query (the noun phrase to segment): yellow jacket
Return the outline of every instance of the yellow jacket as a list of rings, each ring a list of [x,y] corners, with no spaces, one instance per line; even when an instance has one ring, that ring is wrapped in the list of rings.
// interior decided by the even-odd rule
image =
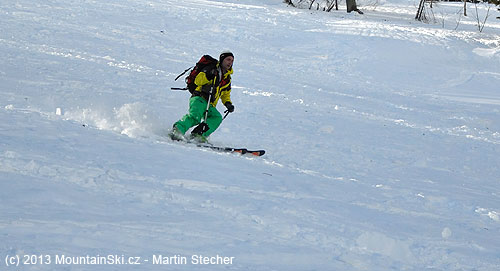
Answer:
[[[194,82],[197,86],[193,95],[201,96],[208,100],[208,93],[212,87],[215,89],[215,94],[211,98],[211,103],[215,108],[220,98],[223,104],[227,102],[231,102],[230,96],[231,88],[231,74],[233,74],[233,69],[228,70],[221,78],[221,70],[218,64],[215,71],[201,71],[196,77]],[[210,79],[207,78],[214,78]]]

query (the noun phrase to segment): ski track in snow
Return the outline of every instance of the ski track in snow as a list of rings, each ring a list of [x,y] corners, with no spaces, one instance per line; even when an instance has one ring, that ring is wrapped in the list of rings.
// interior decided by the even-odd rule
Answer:
[[[500,144],[500,131],[491,131],[488,127],[483,128],[469,127],[466,125],[475,125],[475,122],[482,122],[477,118],[472,118],[469,116],[451,115],[446,118],[452,122],[459,120],[463,120],[462,125],[449,127],[436,127],[429,123],[416,123],[410,120],[381,115],[378,111],[377,113],[366,112],[364,108],[358,107],[350,107],[339,105],[327,105],[324,110],[337,111],[339,114],[350,115],[360,118],[369,119],[378,122],[400,125],[409,128],[419,130],[423,132],[443,134],[453,136],[462,137],[467,139],[483,141],[497,145]],[[366,96],[361,96],[333,91],[333,92],[325,91],[329,94],[353,100],[362,100],[365,107],[367,103],[373,103],[377,107],[387,107],[393,109],[390,111],[398,111],[393,115],[402,116],[407,110],[414,114],[424,115],[432,116],[435,112],[413,107],[408,107],[408,104],[413,104],[418,103],[417,97],[408,97],[410,101],[405,101],[405,104],[396,104],[383,100]],[[243,93],[250,96],[254,96],[275,97],[279,100],[285,100],[293,106],[313,107],[324,106],[318,102],[311,102],[305,101],[301,98],[296,99],[288,97],[284,94],[262,91],[251,91],[244,90]],[[319,92],[325,92],[324,90],[318,89]],[[467,122],[466,118],[471,118]],[[404,93],[400,96],[406,96]]]
[[[7,40],[0,40],[0,42],[12,48],[24,48],[29,53],[34,54],[38,53],[67,58],[73,60],[95,63],[99,65],[106,65],[117,68],[129,70],[134,72],[143,73],[147,75],[164,76],[173,76],[177,74],[167,72],[163,70],[154,69],[140,64],[128,63],[124,60],[118,60],[108,56],[101,56],[95,55],[85,52],[74,51],[73,49],[57,48],[45,45],[38,45],[36,44],[28,45],[24,42],[18,43],[11,42]]]

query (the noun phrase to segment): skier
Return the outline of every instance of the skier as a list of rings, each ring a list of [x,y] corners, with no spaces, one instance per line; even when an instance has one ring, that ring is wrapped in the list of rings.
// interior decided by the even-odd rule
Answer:
[[[230,97],[231,87],[231,74],[233,74],[233,66],[234,57],[233,53],[229,51],[223,51],[220,55],[219,60],[215,66],[207,66],[198,73],[194,81],[196,87],[189,101],[189,109],[188,113],[175,123],[169,135],[172,140],[185,140],[184,134],[192,127],[198,125],[192,132],[188,139],[203,143],[207,143],[207,137],[211,134],[218,128],[222,121],[222,117],[216,106],[220,98],[230,114],[234,111],[234,106],[231,101]]]

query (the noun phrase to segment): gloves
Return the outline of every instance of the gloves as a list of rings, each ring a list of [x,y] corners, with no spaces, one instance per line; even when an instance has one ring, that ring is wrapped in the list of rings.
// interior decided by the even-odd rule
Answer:
[[[231,102],[227,102],[223,105],[225,105],[229,113],[230,111],[230,113],[234,112],[234,106]]]
[[[209,130],[209,127],[207,123],[203,122],[196,127],[192,130],[191,134],[194,135],[201,135],[205,132]]]

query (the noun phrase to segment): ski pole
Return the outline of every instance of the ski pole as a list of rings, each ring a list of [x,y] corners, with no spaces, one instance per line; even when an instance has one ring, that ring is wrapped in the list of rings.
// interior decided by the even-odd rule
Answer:
[[[195,66],[192,66],[190,67],[180,74],[173,80],[175,81],[179,80],[177,79],[179,78],[193,68]]]
[[[214,86],[212,85],[210,90],[209,93],[208,99],[207,101],[207,105],[204,118],[203,122],[205,122],[205,124],[208,117],[208,113],[210,105],[210,103],[211,99]]]
[[[211,90],[209,93],[206,110],[205,109],[204,119],[198,124],[196,128],[193,129],[192,134],[197,134],[201,135],[205,132],[209,130],[208,123],[207,125],[206,121],[208,117],[208,113],[210,105],[210,100],[212,95]]]
[[[228,111],[230,110],[228,110],[224,111],[225,114],[223,118],[221,119],[223,120],[228,116],[230,112]]]

